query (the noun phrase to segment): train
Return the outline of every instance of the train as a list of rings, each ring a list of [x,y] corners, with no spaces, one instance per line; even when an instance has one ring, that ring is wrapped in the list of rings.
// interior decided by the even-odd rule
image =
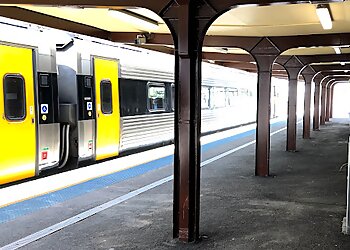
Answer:
[[[69,160],[78,164],[111,159],[133,150],[172,142],[174,133],[174,103],[175,93],[174,72],[174,56],[134,46],[112,42],[8,19],[0,19],[0,72],[3,82],[0,86],[0,153],[0,185],[36,176],[49,169],[64,169]],[[256,121],[257,83],[256,74],[240,70],[202,62],[202,133],[209,133]],[[272,108],[276,107],[279,90],[283,88],[278,79],[273,80]],[[270,113],[274,116],[280,115],[273,109]]]

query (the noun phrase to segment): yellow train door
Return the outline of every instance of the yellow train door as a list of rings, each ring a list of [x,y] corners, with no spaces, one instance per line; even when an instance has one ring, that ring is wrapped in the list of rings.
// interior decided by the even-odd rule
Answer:
[[[96,105],[96,156],[96,160],[99,160],[119,155],[120,125],[119,97],[118,78],[118,61],[110,59],[98,58],[94,57],[94,64],[95,87]]]
[[[34,176],[36,172],[36,138],[35,105],[33,67],[33,53],[32,49],[26,48],[22,48],[4,45],[0,45],[0,116],[0,184],[18,180]]]

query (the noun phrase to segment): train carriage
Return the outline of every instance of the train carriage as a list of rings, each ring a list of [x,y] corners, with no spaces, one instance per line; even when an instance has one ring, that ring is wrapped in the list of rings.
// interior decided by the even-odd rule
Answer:
[[[0,184],[22,179],[37,175],[43,170],[51,168],[64,168],[68,161],[72,164],[87,161],[96,161],[108,159],[133,150],[168,143],[173,140],[174,130],[174,100],[175,96],[174,69],[174,56],[136,47],[40,27],[35,27],[22,23],[21,27],[12,25],[0,24],[12,31],[0,34],[0,73],[4,80],[0,87],[0,113],[2,114],[0,135],[2,139],[0,159]],[[209,133],[256,121],[256,74],[203,62],[202,91],[202,133]],[[19,34],[23,37],[11,36],[7,34]],[[275,79],[274,84],[279,85]]]
[[[0,87],[0,136],[1,140],[0,149],[0,184],[2,184],[37,175],[41,170],[58,166],[59,162],[59,135],[57,85],[57,77],[54,44],[42,43],[40,32],[34,38],[31,32],[25,29],[9,26],[2,24],[0,36],[0,76],[2,80]],[[17,29],[20,29],[20,36]]]

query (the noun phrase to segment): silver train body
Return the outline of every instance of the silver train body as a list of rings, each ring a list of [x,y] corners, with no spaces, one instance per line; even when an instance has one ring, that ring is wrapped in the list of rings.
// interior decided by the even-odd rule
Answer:
[[[35,148],[28,150],[29,144],[19,148],[18,152],[26,159],[28,168],[16,167],[19,163],[8,164],[8,158],[0,157],[0,184],[6,183],[37,175],[44,169],[63,167],[71,159],[77,159],[77,163],[87,160],[98,160],[111,158],[128,151],[169,142],[174,138],[174,95],[176,87],[174,81],[174,56],[133,46],[116,43],[14,21],[3,19],[2,29],[10,33],[0,33],[0,43],[7,45],[0,49],[6,52],[24,48],[23,54],[31,51],[33,55],[33,64],[28,63],[28,69],[35,73],[31,80],[30,73],[24,81],[33,81],[34,93],[30,94],[28,90],[25,97],[27,113],[33,116],[26,121],[35,125],[32,135]],[[257,81],[256,74],[203,62],[202,67],[202,127],[202,133],[209,133],[256,121]],[[286,92],[286,81],[274,78],[271,99],[271,117],[284,115],[286,111],[286,100],[281,98],[280,92]],[[19,121],[4,121],[4,128],[11,132],[18,125]],[[10,95],[5,93],[3,97],[5,102]],[[26,151],[28,156],[23,156]]]

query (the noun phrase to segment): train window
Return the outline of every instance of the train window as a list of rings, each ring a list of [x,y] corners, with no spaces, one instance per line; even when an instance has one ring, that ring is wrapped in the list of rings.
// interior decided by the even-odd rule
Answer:
[[[161,84],[149,84],[148,87],[148,105],[149,111],[161,111],[165,110],[165,86]]]
[[[176,110],[175,109],[175,86],[173,83],[171,86],[171,103],[172,111]]]
[[[100,84],[101,92],[101,110],[103,114],[111,114],[113,113],[112,100],[112,85],[110,81],[111,80],[102,80]]]
[[[25,86],[24,79],[21,75],[7,74],[4,78],[4,97],[5,115],[6,119],[10,121],[15,121],[24,120],[26,116],[26,112],[25,91]]]
[[[211,99],[214,108],[220,108],[225,107],[225,89],[223,88],[214,88],[212,97],[212,101]]]
[[[86,88],[91,88],[92,86],[92,77],[86,76],[84,78],[84,84]]]
[[[243,96],[248,96],[248,89],[242,88],[240,90],[240,94]]]
[[[209,109],[210,107],[210,88],[208,87],[202,87],[201,100],[201,108],[204,109]]]
[[[40,86],[43,87],[49,87],[49,83],[48,76],[47,74],[40,74],[39,78]]]
[[[237,101],[236,98],[237,100],[236,96],[238,96],[238,89],[234,88],[227,88],[226,91],[226,106],[229,107],[233,107]]]

